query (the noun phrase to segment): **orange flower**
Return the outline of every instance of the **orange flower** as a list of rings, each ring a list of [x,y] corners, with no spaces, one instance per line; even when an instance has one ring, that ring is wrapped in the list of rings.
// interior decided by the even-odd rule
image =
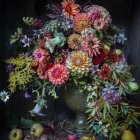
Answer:
[[[91,27],[91,24],[87,16],[87,14],[83,13],[79,13],[81,14],[77,14],[74,19],[74,31],[79,32],[77,33],[81,33],[81,31],[87,28]]]
[[[73,19],[74,16],[80,12],[79,7],[79,5],[74,3],[74,0],[64,0],[62,3],[63,10],[63,14],[68,18]]]

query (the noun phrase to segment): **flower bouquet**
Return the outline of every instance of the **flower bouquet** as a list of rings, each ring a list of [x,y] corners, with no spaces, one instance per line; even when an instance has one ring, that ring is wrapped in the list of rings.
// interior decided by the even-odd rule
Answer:
[[[17,28],[17,31],[11,36],[10,41],[11,44],[16,44],[19,50],[19,54],[15,57],[7,60],[9,73],[9,84],[8,88],[10,93],[14,93],[17,88],[22,89],[32,88],[32,93],[36,94],[35,108],[30,112],[35,114],[42,115],[41,110],[43,108],[47,108],[46,94],[52,96],[56,99],[58,98],[56,90],[60,88],[60,87],[67,88],[67,85],[75,86],[81,93],[85,93],[87,97],[85,107],[86,105],[86,112],[88,115],[87,122],[92,134],[108,137],[111,139],[116,137],[120,134],[122,126],[127,124],[129,126],[139,123],[137,117],[139,114],[136,109],[128,100],[128,95],[138,89],[138,85],[132,76],[131,71],[131,67],[128,65],[123,51],[127,40],[123,31],[112,25],[111,17],[108,11],[101,6],[89,4],[82,6],[78,4],[73,0],[65,0],[59,5],[48,5],[50,12],[47,16],[47,20],[35,19],[31,17],[23,17],[23,22],[28,25],[26,32],[26,34],[22,28]]]

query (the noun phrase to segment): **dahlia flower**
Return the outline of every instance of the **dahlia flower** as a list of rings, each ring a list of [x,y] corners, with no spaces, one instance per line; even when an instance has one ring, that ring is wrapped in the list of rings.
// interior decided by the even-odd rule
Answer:
[[[119,93],[115,91],[113,92],[103,92],[103,97],[105,101],[106,102],[110,104],[111,105],[115,105],[119,104],[121,100],[121,96],[120,93]]]
[[[110,78],[111,74],[111,70],[109,65],[106,64],[102,66],[100,70],[98,70],[98,73],[100,77],[102,80],[106,80]]]
[[[48,61],[49,58],[49,56],[48,52],[40,48],[39,48],[35,50],[33,54],[34,58],[34,60],[38,62],[43,62],[46,58]]]
[[[93,37],[94,38],[88,38],[82,41],[81,45],[81,49],[86,52],[89,53],[87,54],[91,56],[95,55],[100,54],[99,48],[100,50],[101,46],[101,43],[97,38]]]
[[[65,83],[69,78],[69,72],[67,68],[68,67],[64,67],[66,66],[59,64],[54,65],[50,70],[49,68],[48,73],[49,81],[53,83],[51,84],[57,85],[61,85]]]
[[[83,74],[89,71],[92,65],[92,61],[91,58],[87,55],[88,54],[82,51],[75,51],[71,53],[68,57],[66,61],[66,65],[68,69],[69,69],[73,72],[75,72]]]
[[[97,65],[103,62],[106,58],[105,52],[104,52],[101,48],[100,53],[101,54],[93,55],[92,60],[93,64],[96,65]]]
[[[91,25],[86,13],[79,13],[81,14],[77,14],[74,19],[74,31],[81,33],[81,31],[87,28],[91,27]]]
[[[121,61],[120,60],[119,56],[114,52],[110,52],[109,55],[109,59],[111,64],[114,63]]]
[[[87,9],[88,15],[88,17],[95,29],[100,30],[108,26],[109,26],[109,25],[111,22],[111,18],[109,12],[104,8],[100,6],[97,5],[93,5]]]
[[[104,29],[105,25],[105,21],[104,18],[97,18],[96,20],[95,18],[94,24],[93,24],[95,29],[97,30],[101,30]]]
[[[63,11],[62,11],[65,16],[70,19],[73,19],[74,16],[80,12],[79,7],[79,5],[77,4],[75,4],[74,0],[64,0],[62,3]]]
[[[80,35],[76,34],[71,34],[68,39],[68,44],[69,48],[76,50],[78,50],[81,46],[81,42],[82,40]]]
[[[40,64],[37,71],[40,79],[47,79],[47,74],[46,65],[44,64]]]
[[[81,34],[83,39],[87,38],[91,37],[90,38],[94,36],[95,32],[96,31],[92,28],[87,28],[83,30],[82,30]]]

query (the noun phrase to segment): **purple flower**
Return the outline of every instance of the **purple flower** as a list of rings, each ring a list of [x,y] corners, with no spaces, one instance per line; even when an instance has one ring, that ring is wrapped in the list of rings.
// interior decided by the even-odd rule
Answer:
[[[7,67],[7,72],[10,72],[14,70],[15,69],[15,65],[13,64],[8,64]]]
[[[105,101],[106,102],[110,104],[111,105],[116,105],[120,103],[121,99],[121,95],[117,92],[116,91],[114,92],[103,92],[103,97]]]
[[[25,36],[22,36],[21,41],[24,45],[22,46],[25,47],[29,47],[30,45],[30,38],[27,37],[27,35],[23,35]]]

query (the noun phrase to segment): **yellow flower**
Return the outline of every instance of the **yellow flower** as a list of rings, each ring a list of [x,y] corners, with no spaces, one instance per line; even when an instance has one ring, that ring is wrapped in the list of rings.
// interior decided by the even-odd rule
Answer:
[[[76,50],[78,50],[80,48],[82,39],[81,36],[82,35],[76,34],[71,34],[68,39],[68,44],[69,48]]]
[[[91,58],[87,55],[88,54],[82,51],[75,51],[71,53],[68,57],[66,61],[66,65],[68,69],[69,69],[73,72],[79,73],[83,74],[88,72],[90,69],[92,65],[92,61]]]

